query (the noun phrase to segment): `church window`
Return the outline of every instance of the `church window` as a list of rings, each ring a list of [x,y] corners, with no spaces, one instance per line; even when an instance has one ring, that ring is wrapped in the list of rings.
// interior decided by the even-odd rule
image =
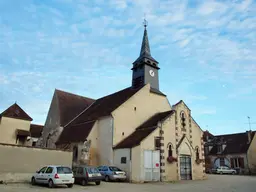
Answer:
[[[122,132],[122,136],[124,136],[124,132]]]
[[[196,159],[199,159],[199,147],[196,147]]]
[[[173,153],[172,151],[172,147],[173,146],[169,145],[168,152],[168,157],[172,157]]]
[[[136,107],[134,107],[134,111],[136,111]]]
[[[161,146],[160,137],[155,137],[155,149],[158,150],[159,150]]]
[[[121,164],[126,164],[127,158],[125,157],[121,157]]]

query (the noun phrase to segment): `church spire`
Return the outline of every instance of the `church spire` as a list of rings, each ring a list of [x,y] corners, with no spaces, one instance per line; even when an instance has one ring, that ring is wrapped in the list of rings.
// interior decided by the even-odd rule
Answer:
[[[144,33],[141,47],[140,56],[140,57],[143,56],[151,56],[149,43],[148,39],[147,30],[147,22],[144,18],[143,26],[144,24]]]
[[[132,81],[132,86],[135,87],[139,87],[141,86],[149,83],[151,87],[151,89],[158,90],[159,90],[159,86],[158,71],[160,68],[158,67],[158,63],[151,55],[148,37],[147,28],[147,22],[144,18],[143,26],[144,24],[144,32],[143,39],[142,41],[140,54],[138,58],[133,62],[133,66],[132,68],[133,72]]]

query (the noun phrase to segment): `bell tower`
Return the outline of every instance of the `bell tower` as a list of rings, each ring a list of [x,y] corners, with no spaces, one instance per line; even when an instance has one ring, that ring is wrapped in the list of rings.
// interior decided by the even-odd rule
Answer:
[[[158,71],[160,68],[158,67],[158,63],[151,55],[148,37],[147,30],[147,22],[144,18],[143,26],[144,24],[144,33],[141,48],[140,54],[138,58],[133,63],[133,67],[131,70],[133,71],[132,80],[132,87],[136,88],[144,85],[148,83],[150,83],[151,89],[156,89],[154,90],[159,91],[159,82]]]

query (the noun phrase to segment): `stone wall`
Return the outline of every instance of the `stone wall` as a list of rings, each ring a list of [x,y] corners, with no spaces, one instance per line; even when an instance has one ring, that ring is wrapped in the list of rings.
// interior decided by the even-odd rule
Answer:
[[[6,144],[0,144],[0,181],[9,182],[29,182],[32,175],[34,173],[41,168],[46,165],[63,165],[71,167],[72,165],[72,152],[68,151],[54,150],[44,149],[27,146],[21,146]]]

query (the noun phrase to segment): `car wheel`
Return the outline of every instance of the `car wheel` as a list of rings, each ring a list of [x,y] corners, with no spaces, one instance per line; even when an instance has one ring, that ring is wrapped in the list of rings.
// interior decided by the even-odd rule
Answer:
[[[68,188],[72,188],[73,186],[73,184],[68,184],[68,186],[67,184]]]
[[[108,182],[110,181],[109,176],[105,176],[105,181]]]
[[[235,172],[235,171],[233,171],[232,173],[234,176]]]
[[[223,173],[224,172],[220,172],[221,176]]]
[[[86,184],[88,183],[87,180],[83,179],[81,183],[82,186],[88,185]]]
[[[36,178],[32,177],[31,182],[32,185],[35,185],[36,183],[35,179]]]
[[[48,186],[49,188],[53,188],[54,186],[54,184],[51,178],[48,182]]]
[[[96,185],[100,185],[100,183],[102,182],[98,181],[94,183],[96,183]]]

